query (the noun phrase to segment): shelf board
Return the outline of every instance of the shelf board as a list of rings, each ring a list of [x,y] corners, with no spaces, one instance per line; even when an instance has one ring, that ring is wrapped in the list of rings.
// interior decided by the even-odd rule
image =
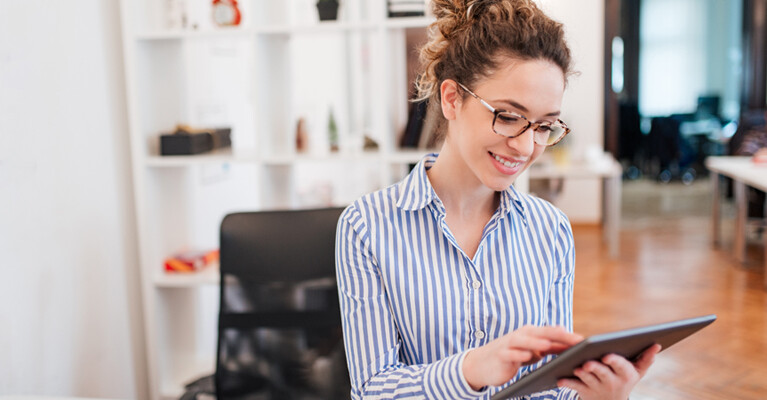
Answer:
[[[363,151],[359,152],[352,152],[348,153],[342,152],[334,152],[326,154],[297,154],[275,155],[268,156],[262,161],[267,165],[288,165],[296,163],[309,162],[332,162],[365,161],[374,162],[383,160],[382,153],[378,151]]]
[[[392,153],[387,156],[387,160],[389,163],[400,164],[414,164],[419,162],[425,155],[429,153],[438,152],[438,150],[430,149],[401,149]]]
[[[436,20],[434,17],[397,17],[393,18],[387,18],[384,22],[384,26],[391,29],[398,28],[414,28],[427,27]]]
[[[218,264],[214,264],[207,267],[198,272],[188,273],[167,273],[163,272],[158,274],[155,278],[154,283],[157,288],[189,288],[207,285],[218,285],[220,280],[220,276]]]
[[[386,19],[382,22],[369,22],[325,21],[312,24],[301,24],[297,25],[283,24],[260,26],[253,28],[247,28],[239,27],[197,30],[185,29],[144,31],[136,34],[135,38],[140,41],[156,41],[203,38],[234,37],[248,38],[258,34],[267,35],[311,34],[334,33],[374,30],[382,26],[389,29],[426,27],[436,20],[432,17],[399,17]]]
[[[255,28],[255,32],[259,34],[274,35],[305,34],[338,33],[356,31],[372,30],[376,28],[375,24],[364,22],[327,21],[326,21],[313,24],[289,25],[278,25],[264,26]]]
[[[148,156],[145,160],[145,165],[149,167],[182,167],[200,165],[230,163],[256,163],[258,158],[254,151],[248,152],[233,152],[231,148],[193,155],[184,155],[164,156],[156,155]]]
[[[260,157],[253,152],[240,152],[234,153],[229,149],[194,155],[164,156],[152,155],[145,159],[145,166],[155,168],[168,168],[229,163],[242,163],[261,164],[269,166],[291,165],[296,163],[339,162],[365,161],[370,162],[383,162],[399,164],[404,163],[416,163],[422,159],[425,154],[438,151],[433,149],[399,150],[388,154],[378,151],[336,152],[324,154],[294,154],[272,155]]]
[[[207,38],[228,37],[238,37],[247,38],[253,36],[256,31],[250,28],[221,28],[217,29],[195,30],[162,30],[142,32],[135,35],[136,39],[142,41],[176,40],[181,39]]]

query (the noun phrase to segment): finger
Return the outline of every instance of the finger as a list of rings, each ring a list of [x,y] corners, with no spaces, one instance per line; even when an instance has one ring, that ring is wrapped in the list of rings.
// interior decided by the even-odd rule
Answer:
[[[522,363],[527,362],[533,358],[533,354],[530,351],[526,350],[511,349],[507,349],[504,353],[505,354],[504,361],[508,363]]]
[[[655,344],[643,352],[639,358],[633,365],[642,377],[649,367],[653,364],[655,357],[660,351],[662,348],[660,344]]]
[[[561,379],[557,381],[558,387],[564,387],[569,388],[574,390],[580,394],[587,392],[589,388],[581,381],[577,379]]]
[[[615,354],[611,354],[602,358],[602,362],[612,370],[614,374],[622,378],[633,378],[637,376],[637,371],[634,364],[633,364],[623,357]]]
[[[609,366],[605,364],[599,362],[593,361],[588,362],[582,367],[585,372],[593,374],[600,382],[606,382],[614,380],[616,374],[613,369]],[[632,370],[633,372],[633,367],[630,363],[626,362]]]
[[[540,351],[544,351],[548,350],[551,346],[551,340],[523,335],[518,334],[510,336],[509,341],[506,345],[510,348],[524,350]]]
[[[595,387],[599,385],[600,381],[598,377],[592,373],[587,371],[582,368],[576,368],[574,371],[574,375],[580,379],[586,386],[591,387]]]
[[[585,339],[581,335],[570,332],[562,326],[526,326],[520,329],[533,336],[547,339],[551,341],[572,345],[577,343]]]
[[[573,346],[571,346],[559,343],[552,342],[552,343],[549,349],[546,353],[549,354],[559,354]]]

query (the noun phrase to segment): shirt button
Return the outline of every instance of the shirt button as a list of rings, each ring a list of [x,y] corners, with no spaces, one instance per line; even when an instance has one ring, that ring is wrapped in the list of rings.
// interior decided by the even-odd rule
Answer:
[[[475,338],[478,339],[483,339],[485,337],[485,333],[483,331],[479,330],[474,333]]]
[[[479,289],[481,286],[481,282],[477,281],[475,281],[472,283],[472,287],[475,289]]]

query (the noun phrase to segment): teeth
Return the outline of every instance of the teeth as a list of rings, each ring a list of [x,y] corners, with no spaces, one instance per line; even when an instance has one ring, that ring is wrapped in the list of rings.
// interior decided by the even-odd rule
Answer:
[[[522,163],[518,162],[515,162],[513,163],[507,160],[503,159],[497,155],[494,155],[494,157],[497,161],[510,168],[514,168],[520,165]]]

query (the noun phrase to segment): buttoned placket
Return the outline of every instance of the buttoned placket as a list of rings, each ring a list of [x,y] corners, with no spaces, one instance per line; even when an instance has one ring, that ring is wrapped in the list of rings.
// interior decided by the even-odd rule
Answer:
[[[498,227],[501,221],[505,217],[506,213],[503,207],[499,207],[493,215],[483,231],[481,240],[473,259],[470,259],[457,242],[445,221],[446,211],[440,199],[435,194],[433,200],[429,206],[433,215],[437,220],[443,233],[448,240],[461,254],[464,261],[462,270],[467,294],[466,312],[469,316],[469,347],[477,347],[486,343],[489,339],[486,331],[489,321],[483,312],[485,304],[488,300],[485,295],[485,290],[482,283],[482,274],[476,263],[480,260],[487,240]]]

